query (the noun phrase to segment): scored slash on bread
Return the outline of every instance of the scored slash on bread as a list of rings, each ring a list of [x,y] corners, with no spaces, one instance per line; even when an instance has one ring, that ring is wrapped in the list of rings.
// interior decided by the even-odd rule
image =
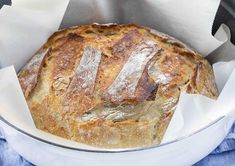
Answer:
[[[87,111],[89,105],[91,105],[92,99],[89,98],[93,98],[92,97],[95,85],[95,82],[101,57],[101,51],[97,49],[90,46],[84,47],[84,51],[80,61],[80,63],[77,68],[69,86],[66,92],[66,94],[64,102],[64,111],[70,111],[68,112],[74,111],[81,115],[85,112]]]
[[[211,98],[216,98],[218,94],[214,79],[212,68],[206,60],[186,45],[172,37],[149,28],[130,24],[124,25],[87,25],[74,27],[56,32],[48,40],[29,62],[19,73],[18,77],[35,123],[38,128],[59,136],[95,146],[110,148],[124,147],[133,147],[148,146],[160,143],[163,135],[168,125],[178,101],[180,92],[185,90],[190,93],[198,93]]]
[[[105,100],[108,101],[115,103],[119,103],[123,101],[124,100],[136,100],[137,96],[136,95],[137,86],[140,79],[147,64],[156,54],[160,52],[161,48],[160,48],[152,41],[147,39],[143,39],[137,46],[133,52],[131,52],[130,56],[120,72],[111,85],[108,88],[106,93],[105,91]]]

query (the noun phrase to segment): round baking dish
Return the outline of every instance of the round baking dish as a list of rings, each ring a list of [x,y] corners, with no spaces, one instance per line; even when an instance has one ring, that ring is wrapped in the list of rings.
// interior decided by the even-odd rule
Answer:
[[[176,165],[192,165],[207,155],[220,144],[229,131],[232,125],[234,119],[226,117],[222,117],[202,128],[191,134],[164,144],[143,148],[104,150],[93,150],[89,149],[68,147],[60,144],[43,139],[33,134],[27,133],[2,117],[0,117],[0,126],[2,127],[4,135],[9,144],[12,148],[26,159],[36,165],[74,165],[85,166],[94,165],[98,166],[123,165],[133,166],[144,165]]]

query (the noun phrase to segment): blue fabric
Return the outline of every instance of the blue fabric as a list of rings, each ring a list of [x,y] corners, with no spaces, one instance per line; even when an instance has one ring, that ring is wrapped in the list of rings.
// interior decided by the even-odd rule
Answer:
[[[0,135],[0,166],[32,166],[32,164],[31,164],[25,160],[20,156],[11,148],[8,145],[4,138]]]
[[[193,166],[235,166],[235,123],[234,123],[230,131],[230,132],[224,140],[213,152],[203,159]]]
[[[235,166],[235,122],[230,132],[222,143],[209,155],[194,165],[195,166]],[[0,135],[0,166],[12,166],[10,165],[19,166],[30,166],[34,165],[30,163],[25,160],[20,156],[12,149],[7,145],[7,143],[4,138]]]

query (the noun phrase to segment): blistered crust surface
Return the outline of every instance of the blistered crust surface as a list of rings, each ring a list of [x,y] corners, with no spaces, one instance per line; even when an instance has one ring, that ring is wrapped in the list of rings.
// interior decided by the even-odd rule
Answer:
[[[213,71],[209,63],[197,53],[185,44],[172,37],[152,29],[135,25],[119,25],[115,24],[105,25],[100,25],[95,24],[74,27],[54,33],[21,71],[18,75],[21,86],[33,117],[35,123],[38,128],[65,138],[96,146],[110,148],[117,148],[149,146],[160,143],[161,139],[172,116],[180,95],[181,90],[190,93],[198,93],[211,98],[216,98],[218,94],[214,79]]]

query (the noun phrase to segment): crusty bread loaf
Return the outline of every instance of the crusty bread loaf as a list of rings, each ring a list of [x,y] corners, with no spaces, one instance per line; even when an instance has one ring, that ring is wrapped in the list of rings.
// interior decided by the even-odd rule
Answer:
[[[181,42],[172,37],[149,28],[135,25],[99,25],[95,24],[74,27],[56,32],[48,40],[21,71],[18,75],[23,91],[32,114],[35,123],[38,128],[62,137],[99,147],[112,148],[123,147],[121,148],[147,146],[159,143],[171,118],[179,98],[180,92],[184,90],[190,93],[198,93],[213,98],[217,98],[218,94],[214,79],[212,68],[208,62],[198,54]]]

